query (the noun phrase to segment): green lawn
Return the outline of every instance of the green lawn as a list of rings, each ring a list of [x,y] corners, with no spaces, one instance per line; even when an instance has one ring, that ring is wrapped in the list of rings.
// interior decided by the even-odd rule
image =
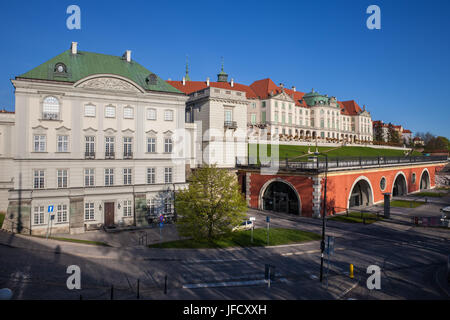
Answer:
[[[415,208],[420,206],[424,204],[424,202],[419,202],[403,200],[394,200],[390,202],[390,206],[393,207],[398,207],[411,208]]]
[[[344,215],[338,215],[327,219],[329,220],[342,222],[357,223],[363,223],[363,219],[366,218],[365,222],[366,224],[370,224],[376,222],[377,217],[376,214],[362,212],[362,217],[360,212],[349,212],[348,216]],[[383,218],[381,215],[379,218],[381,221]]]
[[[379,149],[367,147],[352,147],[347,146],[343,147],[318,147],[319,152],[326,152],[329,157],[358,157],[360,156],[365,157],[388,156],[404,156],[404,152],[402,150],[390,149]],[[302,155],[306,155],[309,148],[313,153],[317,148],[314,146],[303,146],[283,145],[279,145],[279,157],[282,161],[286,158],[291,159]],[[249,157],[255,157],[257,153],[259,160],[259,149],[260,145],[254,144],[249,144]],[[271,146],[269,144],[267,150],[267,156],[271,157]],[[413,156],[422,155],[418,151],[413,151]],[[306,156],[297,160],[301,161],[306,161],[308,157]],[[254,149],[257,150],[255,155]]]
[[[148,248],[187,248],[191,249],[204,248],[217,248],[240,247],[265,246],[267,245],[267,228],[254,229],[254,239],[252,244],[251,239],[251,230],[233,232],[230,236],[219,239],[209,243],[207,240],[195,240],[191,239],[174,241],[157,244],[149,245]],[[310,232],[291,229],[277,228],[271,228],[269,234],[269,245],[273,246],[278,245],[296,243],[321,239],[321,235]]]
[[[2,227],[4,219],[5,219],[5,213],[0,213],[0,229]]]
[[[446,195],[446,193],[438,192],[421,192],[413,194],[412,194],[413,196],[422,197],[442,197]]]

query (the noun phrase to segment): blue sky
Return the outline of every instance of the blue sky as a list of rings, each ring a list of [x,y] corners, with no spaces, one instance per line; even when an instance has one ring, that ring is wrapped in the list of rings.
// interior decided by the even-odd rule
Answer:
[[[151,1],[0,1],[0,37],[1,41],[0,60],[0,107],[14,108],[14,91],[10,79],[27,71],[69,48],[71,41],[78,41],[80,50],[118,55],[130,48],[134,59],[163,78],[181,79],[185,66],[185,56],[189,56],[191,80],[215,79],[220,67],[221,55],[225,61],[225,71],[239,83],[249,84],[256,80],[269,77],[277,84],[281,82],[288,87],[295,85],[299,91],[308,92],[313,88],[322,93],[336,96],[340,100],[356,100],[361,106],[365,104],[375,120],[380,119],[402,125],[413,131],[430,131],[435,134],[450,137],[450,23],[448,19],[450,0],[410,1],[403,0],[387,1],[373,0],[307,1]],[[81,30],[67,30],[66,25],[66,7],[76,3],[81,9]],[[366,29],[366,8],[373,3],[381,8],[381,30]]]

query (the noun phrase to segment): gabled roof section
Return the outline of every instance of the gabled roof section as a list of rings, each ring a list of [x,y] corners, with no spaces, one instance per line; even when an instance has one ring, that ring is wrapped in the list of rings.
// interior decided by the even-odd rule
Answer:
[[[185,81],[184,86],[182,81],[178,81],[168,80],[167,83],[186,94],[190,94],[197,91],[204,89],[208,87],[206,81]],[[209,87],[220,88],[225,89],[245,92],[248,99],[252,99],[257,98],[256,94],[249,86],[241,84],[234,82],[233,88],[229,82],[210,82]]]
[[[342,114],[347,115],[358,115],[362,110],[358,104],[353,100],[348,100],[350,101],[338,101],[339,106],[340,104]]]
[[[144,90],[174,93],[182,93],[170,85],[162,79],[135,61],[128,62],[121,57],[96,53],[82,51],[78,51],[76,54],[72,54],[71,50],[67,50],[35,68],[15,78],[18,79],[27,79],[46,80],[62,82],[74,83],[86,77],[98,74],[108,74],[120,76],[128,79],[140,85]],[[62,62],[66,67],[66,72],[62,74],[55,72],[55,65]],[[153,76],[148,78],[151,74]]]
[[[262,99],[266,99],[274,95],[281,93],[283,89],[275,84],[270,78],[265,78],[267,79],[258,80],[252,83],[250,86],[256,94],[258,98]],[[295,102],[295,106],[308,107],[304,101],[303,102],[303,97],[305,93],[297,91],[294,91],[290,89],[284,88],[284,92],[291,96]]]

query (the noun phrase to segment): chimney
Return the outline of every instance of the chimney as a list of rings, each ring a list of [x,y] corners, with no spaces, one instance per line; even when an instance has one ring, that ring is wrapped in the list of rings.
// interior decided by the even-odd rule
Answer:
[[[210,79],[211,78],[207,77],[206,82],[206,83],[209,88],[210,84]]]
[[[186,82],[185,76],[184,78],[183,76],[182,81],[183,86],[185,86]]]
[[[71,47],[71,53],[74,55],[78,54],[77,53],[77,44],[79,43],[75,42],[72,42]]]
[[[231,82],[230,83],[231,87],[234,87],[234,80],[235,79],[231,78]]]
[[[292,86],[292,91],[296,92],[296,87],[294,86]]]
[[[125,58],[127,62],[131,62],[131,50],[126,50],[126,51],[123,56]]]

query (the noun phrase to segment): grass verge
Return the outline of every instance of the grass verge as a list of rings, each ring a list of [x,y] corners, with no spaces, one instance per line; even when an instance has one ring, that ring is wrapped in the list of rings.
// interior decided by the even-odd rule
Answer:
[[[5,213],[0,213],[0,229],[2,227],[4,219],[5,219]]]
[[[149,245],[148,248],[183,248],[187,249],[208,248],[248,247],[267,246],[267,229],[261,229],[254,229],[253,238],[253,242],[251,242],[251,230],[240,231],[234,232],[229,236],[217,239],[213,241],[188,239],[186,240],[180,240]],[[297,243],[322,239],[320,235],[312,232],[291,229],[277,228],[271,228],[269,232],[269,246]]]
[[[446,195],[446,193],[438,192],[418,192],[420,193],[416,193],[412,194],[413,196],[422,197],[442,197]]]
[[[363,223],[365,218],[365,224],[369,224],[373,223],[377,221],[377,217],[376,214],[370,213],[363,213],[362,216],[360,212],[349,212],[348,215],[339,215],[329,218],[328,219],[328,220],[335,221],[353,223]],[[384,218],[380,215],[379,220],[381,220]]]
[[[422,202],[419,202],[403,200],[394,200],[390,202],[390,206],[393,207],[413,208],[416,208],[426,203]]]

